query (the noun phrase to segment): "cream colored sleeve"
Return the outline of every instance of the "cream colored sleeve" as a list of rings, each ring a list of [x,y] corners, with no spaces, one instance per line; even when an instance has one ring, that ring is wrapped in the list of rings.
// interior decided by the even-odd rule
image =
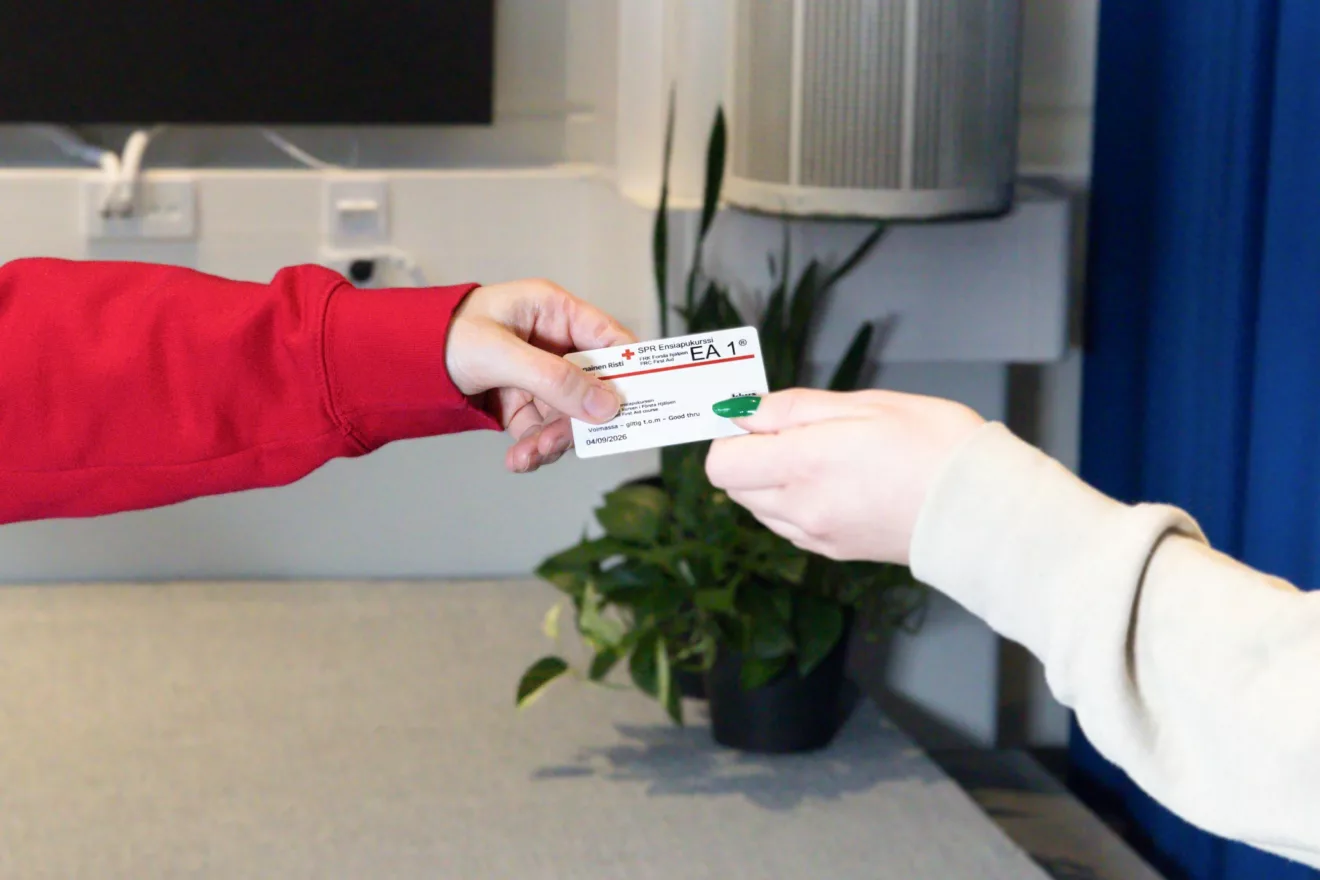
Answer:
[[[937,481],[920,514],[912,547],[912,567],[917,577],[946,593],[1041,659],[1054,695],[1077,712],[1079,724],[1101,753],[1123,768],[1144,790],[1189,821],[1208,830],[1320,868],[1320,594],[1307,594],[1210,550],[1194,521],[1178,509],[1156,505],[1126,506],[1097,492],[998,424],[989,424],[967,442]]]

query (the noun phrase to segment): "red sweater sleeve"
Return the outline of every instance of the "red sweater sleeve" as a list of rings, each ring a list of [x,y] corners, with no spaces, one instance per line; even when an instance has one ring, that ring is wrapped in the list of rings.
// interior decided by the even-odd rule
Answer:
[[[394,440],[475,429],[498,429],[497,423],[453,386],[445,369],[445,340],[453,311],[474,286],[360,291],[329,270],[311,266],[282,270],[269,285],[230,281],[179,268],[126,263],[72,262],[40,259],[0,265],[0,523],[54,517],[79,517],[165,505],[194,497],[291,483],[336,457],[361,455]]]

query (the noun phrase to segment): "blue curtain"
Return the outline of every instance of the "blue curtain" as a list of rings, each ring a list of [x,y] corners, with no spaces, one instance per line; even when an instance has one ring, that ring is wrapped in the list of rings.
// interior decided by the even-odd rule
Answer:
[[[1099,56],[1083,417],[1083,476],[1119,499],[1172,502],[1195,514],[1216,547],[1305,588],[1320,587],[1320,2],[1316,0],[1102,0]],[[1201,832],[1164,811],[1095,753],[1075,730],[1071,755],[1077,777],[1119,802],[1170,874],[1200,880],[1266,880],[1320,875]]]

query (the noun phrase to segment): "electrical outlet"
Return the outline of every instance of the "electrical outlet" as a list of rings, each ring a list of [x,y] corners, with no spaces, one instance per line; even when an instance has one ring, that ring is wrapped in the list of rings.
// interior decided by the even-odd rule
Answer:
[[[84,232],[88,239],[122,240],[185,240],[196,238],[197,224],[196,188],[193,178],[180,176],[158,177],[153,175],[139,180],[133,215],[125,217],[102,215],[102,206],[109,183],[101,178],[84,181],[82,189],[82,208]]]

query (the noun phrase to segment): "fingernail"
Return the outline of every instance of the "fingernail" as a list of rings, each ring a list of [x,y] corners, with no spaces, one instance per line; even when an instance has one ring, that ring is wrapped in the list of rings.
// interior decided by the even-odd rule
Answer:
[[[562,437],[553,444],[551,449],[548,454],[551,456],[557,457],[563,454],[569,448],[571,441],[571,437]]]
[[[618,397],[610,391],[601,387],[593,387],[588,392],[584,401],[584,407],[588,414],[594,418],[603,421],[613,418],[618,412],[620,405]]]
[[[729,419],[746,417],[756,412],[762,399],[758,396],[742,396],[721,401],[713,405],[713,410],[716,415]]]

